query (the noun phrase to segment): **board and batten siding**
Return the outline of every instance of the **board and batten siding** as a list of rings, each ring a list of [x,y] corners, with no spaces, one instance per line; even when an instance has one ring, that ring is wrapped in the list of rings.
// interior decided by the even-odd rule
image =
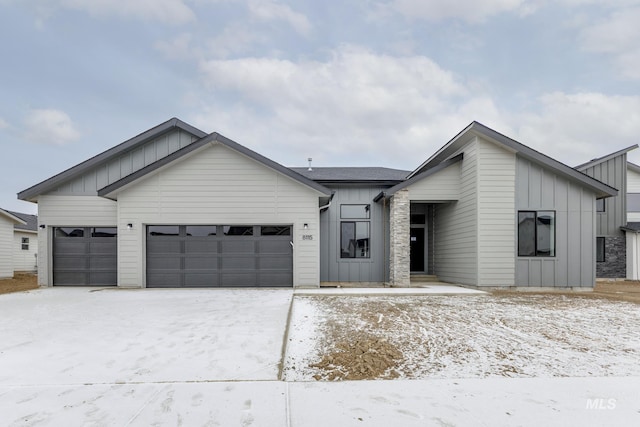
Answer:
[[[460,163],[460,175],[459,200],[451,203],[435,204],[435,222],[434,233],[435,245],[434,258],[435,274],[442,280],[448,282],[474,286],[478,284],[478,226],[477,203],[477,159],[478,143],[475,138],[459,150],[465,154]]]
[[[320,215],[320,233],[321,237],[320,252],[321,269],[320,282],[388,282],[389,227],[388,223],[389,213],[389,206],[382,203],[374,203],[373,198],[387,187],[339,186],[334,186],[330,188],[335,191],[331,206]],[[370,205],[370,220],[362,219],[370,222],[370,258],[340,258],[340,221],[341,223],[340,208],[342,204],[349,205]],[[346,219],[346,221],[361,221],[357,219]]]
[[[636,194],[640,193],[640,173],[637,172],[628,168],[627,171],[627,193],[629,194],[633,193]],[[627,222],[640,222],[640,211],[636,212],[630,211],[627,206]]]
[[[598,212],[596,218],[597,236],[623,236],[623,231],[619,228],[625,225],[627,221],[626,210],[627,178],[627,155],[624,153],[613,158],[582,170],[582,172],[618,190],[618,195],[605,199],[605,212]]]
[[[22,271],[27,272],[32,272],[36,271],[37,265],[38,241],[38,236],[36,232],[31,232],[17,231],[14,232],[13,255],[13,268],[14,272]],[[22,238],[28,238],[28,249],[23,249]]]
[[[516,169],[516,209],[536,211],[544,210],[555,211],[556,225],[556,257],[517,257],[516,266],[516,286],[551,287],[593,287],[595,280],[595,196],[594,192],[550,171],[539,165],[517,156]],[[517,240],[514,248],[517,252]]]
[[[97,195],[98,190],[117,181],[126,176],[149,165],[190,144],[199,138],[180,129],[176,129],[154,139],[133,150],[124,153],[106,163],[94,168],[80,176],[62,185],[49,194],[70,195]]]
[[[294,286],[318,287],[319,283],[319,193],[227,147],[217,144],[203,147],[191,153],[177,163],[169,165],[122,190],[118,195],[118,285],[122,287],[145,287],[146,225],[154,224],[251,225],[258,224],[293,225],[293,236]],[[303,235],[312,236],[311,240],[303,239]],[[130,230],[126,229],[129,223],[134,227]],[[309,228],[303,231],[305,222]]]
[[[478,220],[478,286],[513,286],[515,282],[515,260],[514,241],[516,241],[515,197],[516,154],[493,143],[482,139],[478,139],[477,146],[477,198]]]
[[[47,225],[45,229],[38,229],[38,281],[41,286],[52,286],[52,262],[51,253],[53,233],[53,227],[73,226],[96,227],[117,226],[117,215],[116,202],[96,196],[43,195],[38,197],[38,220],[39,224]]]
[[[449,201],[458,200],[460,196],[461,162],[456,162],[448,167],[432,175],[418,181],[407,187],[409,191],[409,199],[416,202],[423,201],[427,202],[432,201]]]
[[[13,277],[12,253],[13,251],[13,242],[14,222],[8,218],[1,214],[0,215],[0,278],[9,278]]]

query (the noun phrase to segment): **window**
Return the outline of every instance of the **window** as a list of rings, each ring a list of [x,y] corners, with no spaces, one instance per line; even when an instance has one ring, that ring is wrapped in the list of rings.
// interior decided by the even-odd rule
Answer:
[[[555,211],[518,211],[518,256],[527,257],[555,257]]]
[[[22,237],[21,242],[21,246],[22,250],[29,250],[29,238],[26,237]]]
[[[82,228],[63,227],[59,227],[55,229],[55,237],[84,237],[84,229]]]
[[[232,236],[253,236],[253,226],[223,226],[223,231],[225,235]]]
[[[186,228],[186,236],[204,237],[215,236],[217,235],[217,226],[213,225],[207,225],[191,226],[187,225]]]
[[[291,226],[261,226],[261,236],[289,236],[291,231]]]
[[[596,240],[596,261],[599,262],[605,262],[605,237],[597,237]]]
[[[369,236],[370,232],[369,227],[369,222],[349,222],[343,221],[341,224],[341,258],[369,258]]]
[[[180,231],[179,226],[148,226],[148,234],[151,236],[180,236]]]
[[[341,218],[346,219],[370,219],[370,204],[363,204],[361,205],[341,205],[340,210]]]
[[[115,227],[97,227],[92,229],[92,237],[117,237],[117,228]]]
[[[596,212],[601,213],[605,212],[605,199],[597,199],[596,202]]]

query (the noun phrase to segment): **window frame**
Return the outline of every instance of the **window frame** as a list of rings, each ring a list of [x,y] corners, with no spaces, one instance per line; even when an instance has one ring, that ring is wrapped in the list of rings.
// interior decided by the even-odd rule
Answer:
[[[517,256],[523,258],[555,258],[557,251],[557,237],[556,224],[557,212],[554,210],[540,209],[542,210],[518,210],[517,213]],[[551,248],[553,248],[553,254],[541,254],[538,248],[538,218],[543,213],[553,213],[553,232],[549,243]],[[533,230],[533,254],[521,254],[520,239],[521,239],[520,226],[520,218],[521,214],[533,214],[534,225]]]
[[[21,240],[21,250],[29,250],[29,237],[22,237]]]
[[[606,199],[604,198],[600,198],[602,199],[596,199],[596,213],[605,213],[606,211]]]
[[[370,221],[357,221],[353,220],[351,221],[341,221],[340,224],[339,249],[340,255],[340,259],[345,259],[352,260],[356,259],[363,260],[369,260],[371,257],[371,230]],[[366,245],[366,255],[362,256],[358,256],[358,246],[355,247],[353,254],[353,256],[349,256],[350,251],[344,251],[343,243],[344,241],[344,225],[353,223],[353,239],[349,240],[357,242],[358,224],[362,224],[366,225],[367,230]]]
[[[596,262],[603,263],[601,262],[606,262],[606,241],[605,237],[599,236],[597,237],[596,238]],[[600,251],[598,249],[601,244],[602,246],[602,250]],[[602,256],[600,260],[599,256],[599,252]]]

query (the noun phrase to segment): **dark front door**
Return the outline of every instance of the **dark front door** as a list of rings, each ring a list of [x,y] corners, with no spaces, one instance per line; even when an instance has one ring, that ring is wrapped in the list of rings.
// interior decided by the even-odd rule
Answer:
[[[410,228],[410,271],[415,272],[425,272],[425,228]]]

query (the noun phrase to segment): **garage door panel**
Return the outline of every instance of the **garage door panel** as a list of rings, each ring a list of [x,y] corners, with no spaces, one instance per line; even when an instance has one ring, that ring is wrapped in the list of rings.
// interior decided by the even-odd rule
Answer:
[[[83,241],[83,239],[70,239],[72,238],[61,240],[55,238],[53,249],[60,254],[64,256],[69,255],[80,255],[84,256],[89,252],[89,248],[88,244]]]
[[[150,226],[147,230],[147,287],[222,287],[293,286],[293,254],[290,242],[291,226],[189,226]],[[160,230],[172,228],[175,236],[153,234],[151,227]],[[261,235],[261,230],[267,230],[266,235]],[[273,230],[286,234],[274,234]],[[221,230],[230,230],[225,235]]]
[[[101,240],[107,240],[105,241],[92,241],[89,245],[89,253],[99,255],[106,254],[112,254],[117,253],[117,243],[114,239],[110,239],[98,238]]]
[[[100,257],[95,257],[89,258],[89,266],[90,270],[103,269],[109,270],[113,270],[113,265],[117,263],[117,256],[112,256],[105,255]]]
[[[71,285],[85,285],[87,280],[87,272],[63,272],[54,272],[54,284]]]
[[[94,271],[89,272],[90,283],[94,285],[111,285],[117,282],[117,273],[110,271],[102,272]]]

